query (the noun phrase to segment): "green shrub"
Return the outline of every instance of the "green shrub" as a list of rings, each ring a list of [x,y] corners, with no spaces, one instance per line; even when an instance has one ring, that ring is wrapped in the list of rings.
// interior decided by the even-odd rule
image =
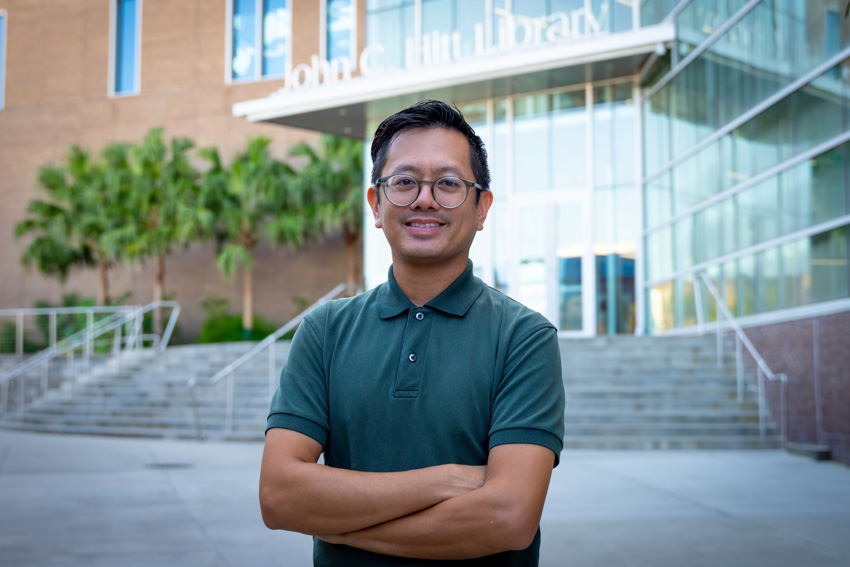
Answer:
[[[201,325],[200,333],[195,342],[200,343],[231,342],[246,340],[243,336],[242,319],[241,315],[228,313],[228,300],[220,298],[211,298],[204,301],[202,305],[207,314]],[[254,322],[253,337],[249,340],[260,340],[275,332],[279,328],[273,323],[259,316],[254,315]]]

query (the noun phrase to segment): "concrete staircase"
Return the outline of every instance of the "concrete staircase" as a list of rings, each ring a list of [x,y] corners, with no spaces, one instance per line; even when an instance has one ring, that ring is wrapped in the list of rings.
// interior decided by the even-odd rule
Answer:
[[[12,411],[0,421],[0,427],[33,431],[125,436],[179,438],[198,438],[192,397],[186,383],[193,376],[197,377],[196,396],[203,437],[209,439],[262,440],[270,399],[267,350],[235,372],[233,425],[230,432],[225,432],[226,414],[226,379],[211,387],[203,383],[219,370],[249,350],[255,343],[239,342],[210,345],[192,345],[169,347],[165,353],[157,354],[149,350],[125,353],[120,360],[111,360],[94,369],[89,376],[79,376],[75,383],[68,382],[28,405],[25,412]],[[280,342],[276,344],[275,368],[279,371],[288,352],[289,342]]]
[[[765,438],[760,437],[755,392],[749,392],[743,405],[737,402],[735,367],[731,348],[724,368],[717,368],[714,337],[601,337],[590,339],[567,339],[560,341],[567,399],[565,449],[708,449],[773,448],[781,444],[772,423]],[[203,436],[208,439],[262,440],[270,398],[267,353],[256,357],[237,372],[234,384],[234,417],[232,431],[225,431],[226,381],[211,387],[202,383],[254,345],[243,343],[176,346],[159,355],[148,351],[126,353],[120,361],[104,362],[74,384],[67,383],[28,405],[24,414],[13,411],[0,420],[0,427],[39,431],[151,437],[193,438],[197,436],[192,401],[186,382],[192,376],[198,377],[197,398]],[[282,367],[290,343],[278,342],[274,368]]]
[[[717,365],[715,337],[645,337],[619,336],[561,341],[562,362],[566,395],[565,428],[565,449],[747,449],[780,447],[781,442],[774,424],[769,422],[766,437],[760,437],[758,414],[757,393],[751,388],[746,394],[744,403],[737,403],[737,381],[733,349],[726,348],[727,357],[721,369]]]

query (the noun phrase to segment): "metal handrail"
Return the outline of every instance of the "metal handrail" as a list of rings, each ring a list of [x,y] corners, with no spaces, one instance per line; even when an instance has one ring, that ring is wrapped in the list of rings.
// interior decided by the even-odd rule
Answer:
[[[229,435],[233,429],[234,393],[234,372],[265,349],[269,350],[269,391],[271,396],[275,387],[276,366],[274,345],[276,341],[300,323],[310,312],[339,295],[345,291],[352,291],[357,294],[363,291],[359,285],[341,283],[274,332],[266,337],[247,352],[220,370],[210,378],[202,382],[202,385],[213,386],[226,377],[228,381],[226,397],[226,419],[225,432]],[[195,424],[198,438],[203,439],[202,429],[200,421],[199,408],[195,390],[198,380],[196,376],[187,381],[187,388],[189,388],[192,399]]]
[[[23,356],[24,346],[24,317],[34,315],[48,315],[49,319],[48,328],[48,346],[53,347],[57,342],[57,315],[85,314],[87,318],[87,326],[94,324],[94,313],[105,313],[128,312],[139,306],[117,305],[119,306],[56,307],[16,309],[0,309],[0,317],[15,316],[15,352],[18,357]]]
[[[766,436],[767,411],[764,388],[764,378],[780,382],[780,417],[781,439],[784,446],[787,434],[786,413],[786,386],[789,379],[785,373],[774,374],[771,370],[727,306],[723,298],[710,279],[704,271],[699,271],[698,275],[715,301],[718,310],[726,319],[736,335],[738,401],[742,402],[744,398],[744,386],[742,352],[744,346],[757,364],[759,421],[761,438]],[[717,347],[718,367],[723,364],[723,323],[718,315],[717,320]],[[704,317],[702,313],[702,303],[699,285],[695,285],[695,301],[697,305],[698,324],[701,334],[704,329]]]
[[[87,372],[89,368],[89,358],[93,352],[93,345],[96,338],[112,331],[116,331],[113,341],[113,354],[121,354],[121,343],[125,344],[124,351],[134,348],[141,348],[141,341],[146,338],[158,343],[156,349],[160,352],[164,351],[168,344],[180,312],[180,305],[175,301],[155,301],[143,307],[137,306],[124,307],[124,311],[119,311],[102,320],[96,322],[39,353],[9,372],[0,377],[0,384],[3,388],[4,412],[8,402],[8,385],[11,380],[24,376],[29,372],[43,365],[45,370],[42,376],[43,389],[46,389],[49,376],[49,363],[54,359],[82,348]],[[167,325],[162,337],[142,333],[143,316],[147,313],[160,307],[171,307],[172,311]],[[122,339],[121,328],[132,322],[131,331]],[[25,401],[23,386],[21,386],[22,406]]]

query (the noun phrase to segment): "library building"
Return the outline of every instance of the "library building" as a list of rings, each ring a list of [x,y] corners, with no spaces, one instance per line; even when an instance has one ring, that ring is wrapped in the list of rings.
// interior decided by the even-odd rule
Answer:
[[[565,339],[618,335],[672,335],[712,333],[721,325],[734,344],[733,325],[742,328],[772,371],[789,375],[788,420],[799,441],[850,448],[850,23],[839,0],[226,0],[214,1],[115,0],[67,2],[54,10],[47,2],[0,1],[0,162],[21,175],[0,182],[0,198],[18,200],[17,216],[33,194],[33,158],[14,161],[11,145],[39,146],[37,161],[60,158],[73,128],[87,132],[82,142],[139,137],[152,125],[234,151],[249,133],[266,133],[281,150],[323,132],[364,141],[364,184],[369,184],[371,134],[385,117],[423,98],[455,103],[485,142],[490,162],[494,203],[471,252],[477,277],[546,316]],[[295,253],[284,261],[306,266],[310,256],[329,258],[321,275],[296,275],[286,289],[330,287],[345,274],[344,251],[322,242],[305,258]],[[368,213],[364,216],[362,272],[366,289],[386,280],[391,251]],[[38,278],[19,267],[20,246],[4,231],[0,238],[15,250],[0,257],[15,286]],[[269,260],[268,283],[258,283],[258,302],[275,300],[275,260]],[[43,72],[33,67],[41,56],[54,56],[55,76],[35,78],[36,85],[16,83]],[[176,284],[187,291],[200,276],[174,265]],[[46,45],[38,40],[55,28],[68,40]],[[774,383],[766,387],[772,410],[780,402]],[[205,251],[182,252],[187,268]],[[23,136],[24,145],[4,134],[11,130]],[[58,121],[59,132],[49,133],[48,122]]]

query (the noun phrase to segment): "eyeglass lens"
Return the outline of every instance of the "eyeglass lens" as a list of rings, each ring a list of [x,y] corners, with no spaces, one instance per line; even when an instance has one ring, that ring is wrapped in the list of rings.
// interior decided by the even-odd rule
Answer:
[[[443,207],[449,208],[456,207],[463,203],[467,195],[468,189],[467,185],[459,177],[441,177],[432,183],[434,199]],[[408,175],[393,175],[386,180],[386,193],[389,200],[397,206],[407,206],[414,202],[418,196],[420,189],[420,182]]]

